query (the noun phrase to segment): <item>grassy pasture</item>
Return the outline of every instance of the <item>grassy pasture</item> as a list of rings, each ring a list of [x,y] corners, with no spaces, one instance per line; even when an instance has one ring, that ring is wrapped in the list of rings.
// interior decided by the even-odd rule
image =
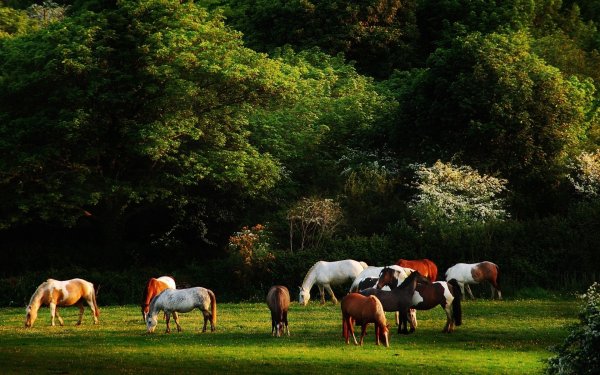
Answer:
[[[375,346],[372,325],[370,325],[364,346],[345,345],[341,333],[341,314],[338,306],[322,306],[312,302],[305,308],[293,302],[289,315],[291,337],[277,338],[270,337],[270,315],[264,303],[228,303],[218,305],[217,333],[201,333],[201,314],[197,311],[180,316],[183,332],[164,334],[165,324],[161,319],[154,335],[146,334],[138,306],[101,307],[100,325],[93,326],[89,308],[85,312],[83,324],[76,328],[77,308],[60,309],[66,326],[50,327],[49,308],[42,308],[34,327],[30,329],[23,328],[24,308],[0,308],[0,372],[4,374],[143,373],[264,373],[268,374],[311,373],[447,374],[452,373],[479,374],[509,374],[538,373],[544,368],[543,360],[551,356],[548,347],[562,341],[567,333],[567,327],[576,321],[577,304],[570,300],[539,300],[470,301],[463,304],[463,324],[453,335],[441,334],[446,317],[441,308],[418,313],[419,325],[417,332],[407,336],[392,334],[389,348]],[[388,313],[388,322],[393,322],[393,315]]]

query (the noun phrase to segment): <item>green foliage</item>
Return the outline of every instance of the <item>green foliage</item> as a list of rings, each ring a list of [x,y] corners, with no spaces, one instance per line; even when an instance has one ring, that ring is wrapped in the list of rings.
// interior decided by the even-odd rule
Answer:
[[[247,127],[249,110],[277,101],[288,88],[279,64],[243,47],[239,35],[225,28],[220,19],[209,17],[206,11],[191,4],[182,5],[164,1],[121,2],[117,10],[98,13],[85,12],[49,26],[45,31],[5,41],[0,56],[0,77],[1,191],[6,198],[3,202],[3,226],[39,219],[60,221],[73,225],[85,210],[102,220],[113,221],[134,205],[159,200],[166,200],[178,205],[189,200],[189,189],[234,191],[238,195],[253,196],[271,188],[279,178],[279,164],[268,154],[259,152],[249,141]]]
[[[597,374],[600,370],[600,284],[594,283],[588,289],[586,293],[581,296],[583,306],[579,315],[580,323],[572,328],[569,335],[562,344],[553,349],[558,355],[548,360],[548,367],[545,373],[552,374]]]
[[[453,158],[489,174],[499,173],[517,187],[532,179],[542,179],[550,183],[559,179],[566,163],[568,154],[579,147],[595,111],[593,98],[595,88],[591,81],[580,81],[574,78],[567,79],[556,69],[547,65],[530,50],[530,37],[523,33],[485,35],[473,34],[455,40],[451,48],[439,49],[429,57],[428,69],[400,75],[393,81],[400,105],[399,123],[392,133],[396,149],[429,160],[436,157]]]
[[[224,2],[228,5],[227,16],[230,24],[235,28],[242,31],[249,46],[261,51],[269,51],[288,44],[298,49],[317,47],[332,55],[344,53],[349,60],[356,61],[358,69],[373,76],[384,78],[388,76],[394,68],[407,68],[416,63],[418,52],[416,45],[418,35],[415,13],[417,1],[381,0],[355,1],[315,1],[297,0],[291,1],[275,0],[232,0]]]

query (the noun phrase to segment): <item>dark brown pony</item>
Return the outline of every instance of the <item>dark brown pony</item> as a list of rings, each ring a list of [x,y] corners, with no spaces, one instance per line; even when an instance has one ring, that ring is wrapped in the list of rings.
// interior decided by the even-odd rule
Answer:
[[[288,325],[287,315],[290,303],[290,296],[289,291],[285,286],[277,285],[271,287],[267,295],[266,302],[271,312],[272,330],[272,335],[279,337],[285,333],[286,331],[288,336],[290,335]]]
[[[494,263],[487,261],[482,261],[484,262],[469,264],[463,263],[459,263],[449,268],[446,272],[446,279],[457,279],[464,297],[464,291],[466,291],[473,300],[474,297],[468,284],[478,284],[484,281],[488,281],[491,286],[491,297],[493,300],[497,291],[498,299],[502,299],[500,286],[499,285],[499,278],[500,274],[499,267]]]
[[[150,303],[152,299],[166,289],[176,289],[176,285],[174,279],[169,276],[162,276],[158,278],[150,278],[147,283],[145,287],[141,304],[141,310],[143,317],[144,321],[146,321]],[[176,312],[173,313],[173,318],[176,318]]]
[[[343,334],[346,344],[349,344],[349,334],[351,333],[353,337],[355,345],[358,345],[354,332],[354,323],[358,324],[362,326],[360,341],[360,345],[362,346],[368,323],[375,323],[375,332],[376,346],[383,342],[386,347],[389,347],[389,330],[386,321],[385,313],[381,303],[376,297],[372,296],[367,297],[357,293],[350,293],[343,298],[341,304],[343,330]]]
[[[399,318],[398,333],[408,333],[407,326],[407,322],[409,319],[409,311],[413,303],[413,297],[418,283],[430,283],[429,279],[422,276],[418,271],[414,271],[402,282],[400,286],[397,285],[397,280],[395,279],[396,284],[392,284],[388,285],[391,290],[389,291],[373,288],[371,288],[360,291],[360,294],[367,296],[374,295],[381,301],[384,311],[395,312],[399,312]],[[386,266],[381,272],[383,275],[388,270],[396,271]]]
[[[395,263],[399,266],[413,269],[420,272],[419,273],[433,282],[437,280],[438,269],[434,262],[428,259],[424,259],[410,260],[400,259]]]
[[[411,307],[417,310],[428,310],[440,305],[446,313],[447,317],[447,321],[443,331],[445,333],[451,333],[458,326],[462,325],[461,291],[458,282],[454,279],[447,282],[438,281],[433,283],[423,282],[418,283],[412,296]],[[381,273],[376,287],[380,289],[388,285],[394,292],[394,288],[398,288],[395,276],[395,270],[388,268],[384,268]],[[416,325],[416,315],[411,325],[410,332],[414,332]],[[407,329],[404,325],[402,332],[407,334]],[[400,320],[406,324],[407,319],[402,320],[402,315]],[[398,329],[400,334],[401,324]],[[382,301],[385,309],[385,304],[383,300]]]

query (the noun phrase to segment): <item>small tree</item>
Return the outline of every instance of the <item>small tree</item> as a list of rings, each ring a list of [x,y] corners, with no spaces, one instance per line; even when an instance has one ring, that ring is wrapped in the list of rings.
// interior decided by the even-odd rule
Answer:
[[[576,325],[572,328],[570,333],[563,343],[554,349],[558,356],[548,359],[548,367],[545,373],[552,374],[598,374],[600,371],[600,284],[596,282],[581,296],[584,303],[580,315],[580,323]]]
[[[478,222],[484,222],[495,219],[503,219],[509,216],[503,207],[504,200],[498,196],[506,190],[506,180],[480,174],[469,166],[458,166],[448,163],[437,161],[431,168],[421,164],[414,164],[416,179],[414,185],[418,191],[413,200],[409,203],[409,207],[415,217],[425,224],[454,223],[472,224]]]
[[[304,198],[290,209],[287,216],[289,222],[290,232],[290,249],[293,253],[293,240],[294,232],[298,232],[300,236],[300,249],[302,250],[307,245],[318,247],[324,237],[330,237],[341,222],[342,218],[342,211],[339,204],[332,199],[312,198]]]

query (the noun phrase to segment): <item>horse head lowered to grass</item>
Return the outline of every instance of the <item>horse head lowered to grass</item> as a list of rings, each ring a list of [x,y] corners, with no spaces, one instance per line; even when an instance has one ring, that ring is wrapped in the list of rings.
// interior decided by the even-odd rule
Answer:
[[[196,308],[200,309],[204,318],[204,323],[202,332],[206,332],[207,322],[210,321],[211,331],[214,331],[216,327],[217,308],[215,295],[210,289],[199,287],[184,289],[166,289],[152,300],[150,304],[149,311],[146,323],[148,333],[154,332],[157,324],[157,316],[160,310],[164,310],[166,317],[166,333],[170,333],[170,317],[171,313],[176,312],[184,313],[189,312]],[[182,331],[178,316],[174,314],[174,319],[176,323],[178,332]]]
[[[96,301],[96,296],[93,284],[83,279],[78,278],[62,281],[50,279],[40,284],[32,296],[26,310],[25,327],[32,327],[37,318],[38,310],[42,305],[49,305],[51,317],[52,318],[51,325],[55,326],[55,317],[58,318],[60,325],[64,325],[64,321],[60,316],[57,307],[77,305],[80,311],[77,325],[81,324],[84,311],[83,301],[87,302],[92,312],[94,324],[98,324],[99,310]]]
[[[162,276],[158,278],[150,278],[147,283],[144,292],[141,304],[141,310],[144,322],[146,321],[149,309],[149,306],[152,299],[166,289],[176,289],[176,285],[175,281],[172,277],[168,276]],[[172,314],[176,314],[175,312]]]
[[[321,304],[325,303],[324,289],[326,289],[330,295],[333,303],[336,304],[337,300],[330,285],[339,285],[354,280],[361,271],[368,267],[366,263],[348,259],[344,260],[332,262],[320,261],[316,263],[309,269],[300,288],[299,301],[300,305],[306,305],[310,299],[310,291],[313,285],[317,283],[321,297]]]
[[[283,335],[285,331],[289,337],[290,334],[288,324],[287,316],[290,303],[290,295],[288,290],[285,286],[277,285],[272,287],[271,287],[267,295],[266,302],[271,312],[272,332],[271,330],[272,335],[279,337]]]
[[[367,327],[369,323],[374,323],[375,327],[375,338],[377,346],[382,342],[387,347],[389,347],[389,329],[386,323],[385,313],[379,299],[373,296],[364,296],[358,293],[350,293],[342,299],[341,305],[342,317],[343,334],[346,344],[349,344],[349,337],[351,333],[356,346],[359,344],[356,339],[354,332],[354,323],[362,326],[360,341],[360,345],[362,346]]]

